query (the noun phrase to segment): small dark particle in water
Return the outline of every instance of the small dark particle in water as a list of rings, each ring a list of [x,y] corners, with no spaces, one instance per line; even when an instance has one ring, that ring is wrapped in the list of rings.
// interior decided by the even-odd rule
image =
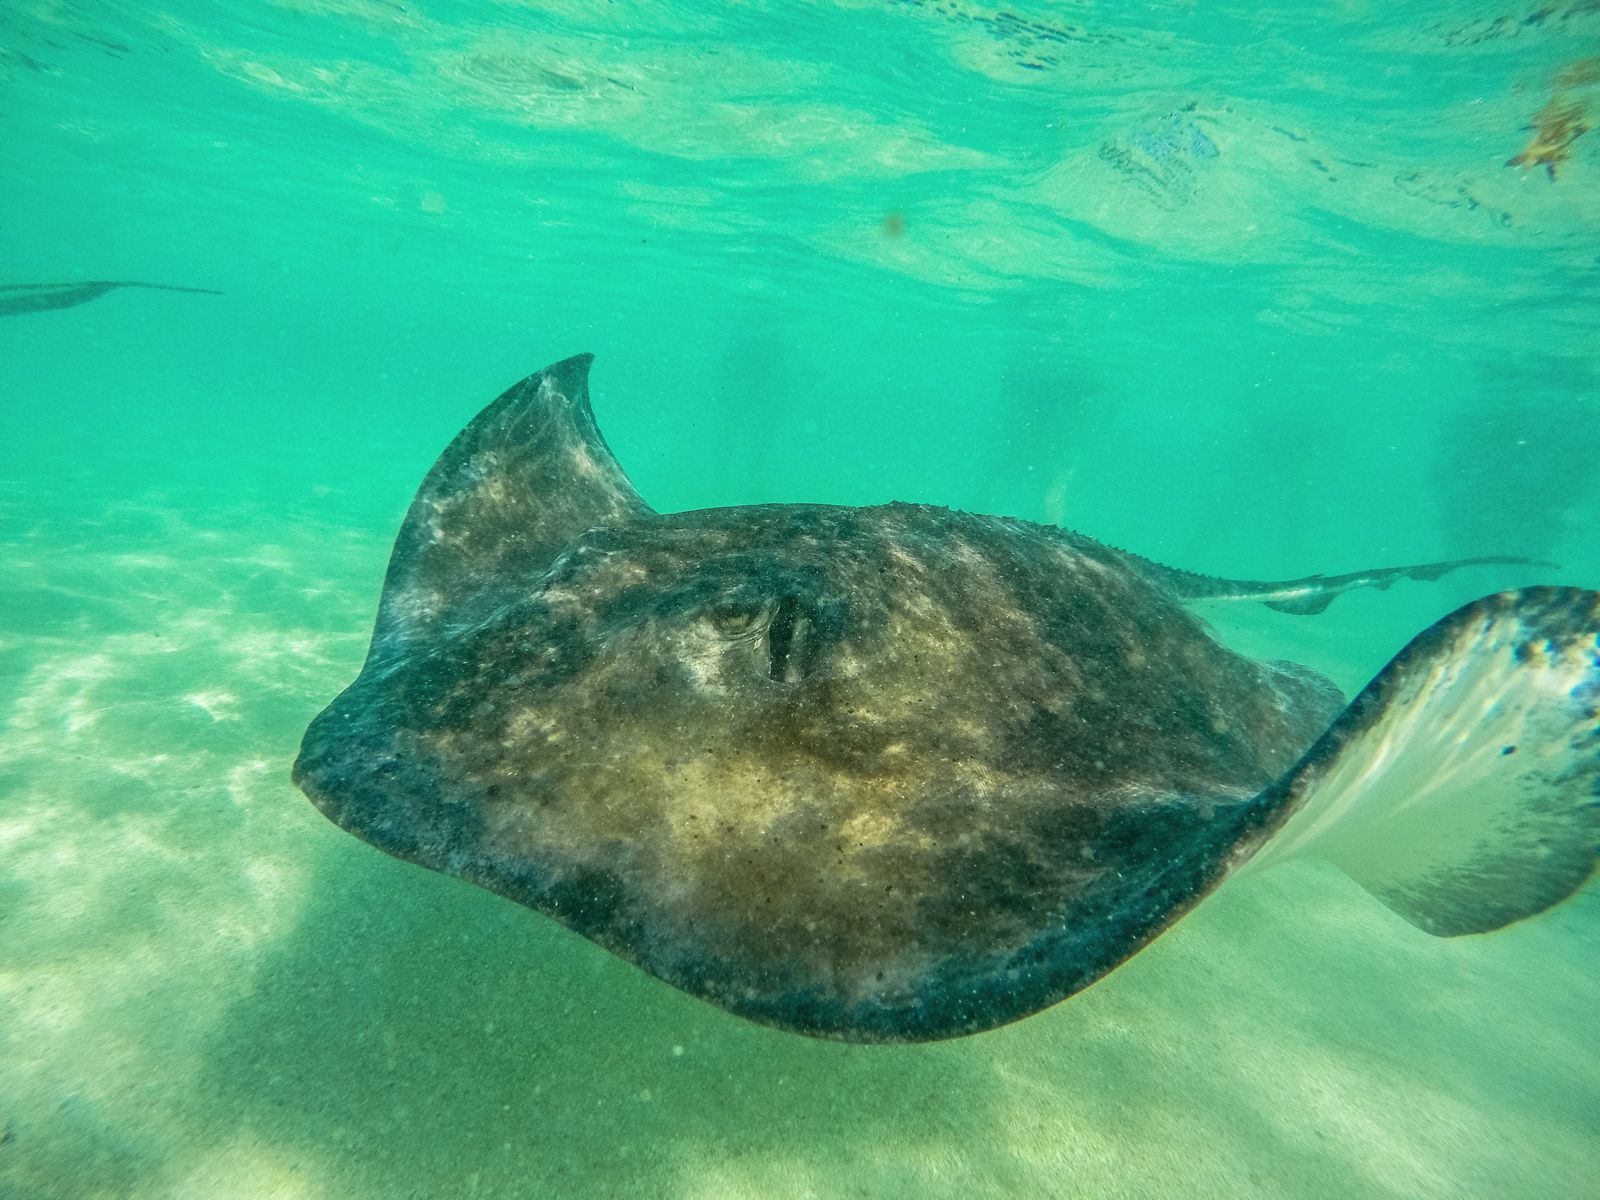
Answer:
[[[906,223],[903,214],[896,211],[891,211],[885,215],[882,224],[883,235],[888,238],[899,238],[905,233]]]

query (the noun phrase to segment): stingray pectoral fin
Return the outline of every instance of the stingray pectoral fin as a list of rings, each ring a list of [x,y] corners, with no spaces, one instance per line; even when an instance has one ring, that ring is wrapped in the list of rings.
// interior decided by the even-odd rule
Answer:
[[[1330,860],[1412,925],[1439,936],[1487,932],[1541,912],[1576,892],[1595,871],[1600,832],[1600,593],[1570,588],[1533,588],[1490,596],[1463,607],[1422,633],[1379,673],[1295,768],[1273,788],[1286,818],[1249,866],[1265,866],[1302,852]]]
[[[559,556],[588,530],[617,525],[651,513],[613,457],[593,418],[586,384],[592,356],[585,353],[556,363],[514,385],[475,417],[448,446],[423,481],[397,537],[381,599],[371,653],[382,660],[447,627],[468,627],[506,602],[526,595]]]

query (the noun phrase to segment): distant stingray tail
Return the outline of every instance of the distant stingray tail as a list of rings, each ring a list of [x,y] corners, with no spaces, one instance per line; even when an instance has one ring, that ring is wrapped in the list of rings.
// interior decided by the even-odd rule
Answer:
[[[112,281],[112,286],[123,287],[134,287],[155,290],[163,290],[199,294],[221,295],[225,293],[215,289],[199,287],[174,285],[139,281]]]
[[[1400,916],[1431,934],[1447,936],[1490,931],[1543,911],[1576,892],[1595,871],[1600,829],[1600,593],[1570,588],[1533,588],[1491,596],[1467,605],[1423,632],[1380,672],[1296,766],[1264,798],[1286,817],[1249,866],[1259,868],[1303,852],[1330,860]]]

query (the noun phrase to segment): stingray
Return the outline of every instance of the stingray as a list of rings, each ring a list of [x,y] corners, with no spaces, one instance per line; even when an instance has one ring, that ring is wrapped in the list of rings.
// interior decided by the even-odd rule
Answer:
[[[1574,893],[1594,871],[1599,833],[1600,592],[1540,586],[1484,597],[1418,635],[1348,706],[1331,681],[1293,662],[1257,662],[1225,648],[1188,606],[1230,598],[1310,614],[1351,588],[1436,576],[1479,559],[1273,582],[1222,579],[1166,567],[1065,529],[923,505],[762,504],[661,515],[642,501],[605,445],[587,399],[588,355],[558,363],[512,387],[459,433],[426,477],[398,534],[361,674],[308,728],[293,778],[332,822],[391,855],[478,885],[541,912],[671,985],[750,1020],[802,1034],[861,1042],[933,1041],[997,1027],[1068,998],[1129,958],[1235,873],[1306,853],[1332,861],[1397,914],[1434,936],[1482,933],[1533,915]]]
[[[223,294],[213,289],[130,281],[84,281],[73,283],[0,284],[0,316],[11,316],[75,306],[96,299],[112,290],[122,288],[138,288],[218,295]]]

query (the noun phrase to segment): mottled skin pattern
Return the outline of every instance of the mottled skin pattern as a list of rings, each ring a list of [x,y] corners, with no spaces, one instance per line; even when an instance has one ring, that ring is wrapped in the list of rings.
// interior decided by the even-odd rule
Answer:
[[[398,540],[366,669],[308,730],[295,779],[329,818],[389,853],[471,881],[543,912],[680,988],[752,1019],[807,1034],[863,1041],[933,1040],[993,1027],[1053,1003],[1090,983],[1153,938],[1253,850],[1280,814],[1265,790],[1319,737],[1342,704],[1331,684],[1300,667],[1254,663],[1219,645],[1142,561],[1080,535],[1019,521],[903,504],[866,508],[779,504],[659,516],[637,497],[606,449],[587,407],[587,356],[562,363],[512,389],[462,432],[424,483]]]

